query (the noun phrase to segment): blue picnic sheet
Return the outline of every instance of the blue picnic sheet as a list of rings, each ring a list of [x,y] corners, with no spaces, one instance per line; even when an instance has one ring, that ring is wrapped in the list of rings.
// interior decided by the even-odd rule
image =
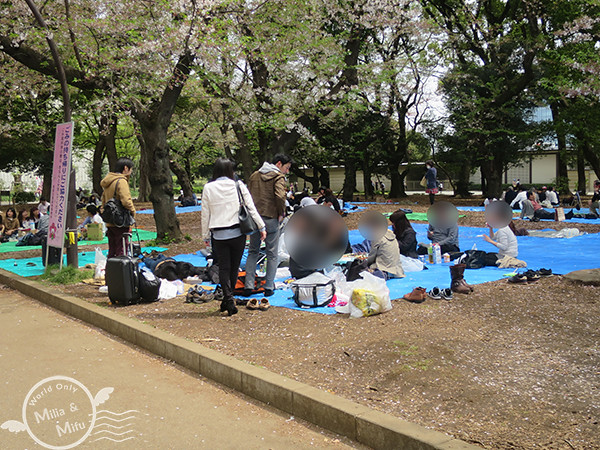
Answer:
[[[596,224],[600,225],[600,219],[571,218],[564,221],[566,223],[579,223]],[[474,207],[460,207],[460,206],[456,208],[460,211],[482,212],[485,211],[485,208],[480,206]],[[575,214],[589,214],[589,208],[582,208],[580,210],[572,209]],[[515,219],[519,220],[520,210],[514,210],[513,213]],[[554,212],[554,208],[544,208],[550,212]],[[565,208],[565,213],[570,211],[570,208]],[[549,221],[544,219],[543,221]]]
[[[561,274],[576,270],[600,267],[600,234],[588,234],[567,239],[563,238],[553,239],[527,236],[517,237],[519,245],[519,259],[524,260],[531,269],[550,268],[554,273]],[[442,288],[450,286],[449,266],[454,263],[427,265],[428,270],[407,273],[405,278],[389,280],[387,284],[392,299],[400,298],[417,286],[421,286],[429,290],[435,286]],[[467,250],[476,245],[477,249],[492,252],[498,249],[477,236],[488,232],[487,228],[459,227],[460,250]],[[510,269],[501,269],[494,267],[487,267],[480,269],[466,271],[465,278],[468,283],[473,285],[502,279],[514,270]],[[334,308],[324,307],[307,309],[298,307],[291,298],[291,290],[277,290],[269,300],[272,305],[292,309],[325,314],[335,314]],[[199,266],[207,265],[205,257],[198,252],[193,254],[175,256],[177,260],[186,261]],[[428,242],[426,235],[428,224],[412,223],[419,242]],[[349,230],[349,239],[351,244],[361,243],[364,239],[357,230]]]
[[[201,205],[196,205],[198,206],[190,206],[186,207],[176,206],[175,209],[176,214],[179,214],[195,212],[201,211]],[[142,210],[136,211],[136,214],[154,214],[154,210],[152,209],[146,209]]]

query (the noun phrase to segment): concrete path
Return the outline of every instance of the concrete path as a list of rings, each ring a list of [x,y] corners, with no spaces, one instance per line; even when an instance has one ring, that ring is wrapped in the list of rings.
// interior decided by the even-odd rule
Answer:
[[[296,420],[189,373],[163,360],[141,352],[96,330],[40,304],[10,289],[0,286],[0,373],[0,447],[4,449],[45,448],[68,446],[81,440],[80,448],[143,449],[203,448],[218,449],[337,448],[357,448],[357,444]]]

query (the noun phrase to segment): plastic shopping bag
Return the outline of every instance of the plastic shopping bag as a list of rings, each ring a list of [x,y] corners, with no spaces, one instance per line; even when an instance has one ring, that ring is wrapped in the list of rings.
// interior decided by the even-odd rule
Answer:
[[[94,279],[105,279],[105,271],[107,258],[97,246],[95,249],[95,270]]]
[[[364,272],[360,274],[362,278],[346,284],[347,289],[351,288],[352,292],[350,296],[351,301],[349,302],[350,310],[350,318],[366,317],[382,313],[391,310],[392,306],[390,298],[389,289],[383,279],[375,276],[368,272]]]

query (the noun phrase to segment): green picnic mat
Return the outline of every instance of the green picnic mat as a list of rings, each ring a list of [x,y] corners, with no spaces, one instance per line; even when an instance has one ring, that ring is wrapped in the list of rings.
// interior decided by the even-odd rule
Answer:
[[[415,212],[407,214],[406,215],[407,219],[414,221],[428,221],[427,217],[427,213],[424,213]],[[383,214],[388,218],[390,217],[392,213],[387,213]],[[465,217],[464,213],[463,215],[459,215],[459,217]]]
[[[13,241],[0,244],[0,253],[14,252],[41,249],[41,246],[16,246],[17,241]],[[141,241],[145,241],[149,240],[156,239],[158,233],[139,229],[139,237]],[[99,241],[90,241],[86,240],[78,241],[78,246],[99,245],[108,243],[108,239],[106,237]],[[133,231],[133,238],[134,242],[137,241],[136,231]]]
[[[23,277],[29,277],[42,275],[44,273],[45,269],[43,265],[41,256],[31,258],[19,259],[9,258],[11,259],[0,259],[0,269],[2,269],[16,274]],[[87,264],[93,264],[95,261],[95,251],[78,252],[78,258],[79,268],[83,267]],[[142,251],[147,252],[154,250],[161,252],[166,251],[168,248],[160,247],[144,247]],[[64,255],[63,264],[66,265],[66,255]],[[103,250],[102,252],[105,256],[109,250]]]

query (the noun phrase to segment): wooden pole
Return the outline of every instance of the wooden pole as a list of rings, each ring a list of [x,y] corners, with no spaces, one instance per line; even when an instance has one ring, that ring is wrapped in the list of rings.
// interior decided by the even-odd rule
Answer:
[[[66,77],[63,64],[59,54],[58,49],[51,35],[45,22],[38,9],[32,0],[25,0],[33,15],[39,25],[46,33],[46,39],[56,67],[57,75],[61,88],[63,100],[63,114],[64,122],[71,122],[71,115],[70,96]],[[65,228],[73,230],[77,228],[76,194],[75,192],[76,186],[75,173],[72,162],[72,157],[71,155],[70,168],[70,177],[67,210],[66,224]],[[67,264],[78,268],[78,251],[77,238],[74,244],[67,244]]]

